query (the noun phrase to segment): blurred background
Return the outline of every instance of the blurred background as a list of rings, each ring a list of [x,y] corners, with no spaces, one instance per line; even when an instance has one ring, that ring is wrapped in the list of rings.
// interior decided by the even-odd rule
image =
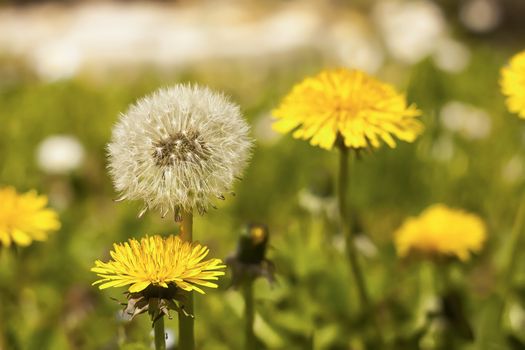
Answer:
[[[47,240],[22,249],[0,250],[0,349],[150,349],[152,345],[150,322],[146,315],[129,323],[119,318],[120,305],[109,297],[124,300],[123,290],[101,292],[90,285],[96,278],[89,270],[97,258],[107,259],[111,243],[149,234],[178,232],[175,223],[152,212],[139,221],[136,217],[141,203],[113,203],[116,196],[106,170],[105,147],[116,119],[137,98],[164,86],[180,82],[197,82],[225,92],[241,105],[257,143],[249,169],[234,190],[238,195],[218,204],[221,208],[195,220],[195,238],[209,245],[213,256],[225,258],[234,250],[240,232],[248,222],[267,223],[271,235],[268,256],[276,264],[277,280],[273,287],[265,280],[257,281],[255,333],[265,349],[365,349],[366,330],[354,311],[358,306],[338,224],[333,182],[337,171],[337,153],[321,150],[271,131],[271,111],[294,83],[327,67],[356,67],[395,85],[423,110],[426,132],[413,144],[400,144],[394,151],[384,147],[352,164],[351,199],[367,279],[386,337],[398,339],[399,349],[446,349],[437,336],[444,325],[423,320],[436,299],[430,284],[427,266],[397,259],[391,236],[403,219],[438,201],[482,215],[490,231],[484,251],[467,264],[455,264],[453,276],[459,289],[460,313],[446,321],[459,331],[454,349],[525,349],[525,260],[519,259],[510,294],[500,293],[500,271],[509,252],[509,235],[524,188],[525,124],[507,112],[498,86],[499,70],[513,54],[525,49],[525,2],[521,0],[233,1],[0,1],[0,186],[15,186],[20,192],[34,189],[48,196],[52,207],[59,211],[63,228]],[[241,349],[243,341],[242,297],[223,279],[221,289],[197,298],[197,349]],[[176,347],[176,319],[167,322],[170,349]],[[502,323],[496,314],[503,297],[509,309]]]

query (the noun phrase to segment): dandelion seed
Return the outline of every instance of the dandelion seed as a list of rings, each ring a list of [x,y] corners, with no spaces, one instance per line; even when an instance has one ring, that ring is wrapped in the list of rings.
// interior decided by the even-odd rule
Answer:
[[[442,204],[437,204],[428,208],[418,217],[412,218],[408,218],[395,233],[395,244],[397,249],[398,255],[402,257],[406,256],[410,253],[416,252],[428,255],[437,255],[454,256],[463,261],[469,260],[471,254],[480,251],[486,239],[486,229],[482,219],[475,215],[459,210],[449,208]]]
[[[47,204],[47,197],[38,195],[34,190],[23,194],[18,194],[14,188],[8,187],[0,190],[0,245],[9,247],[13,243],[20,246],[28,246],[34,241],[45,241],[50,232],[58,230],[60,226],[57,213],[50,209],[45,208]]]
[[[520,118],[525,119],[525,51],[524,51],[512,57],[508,66],[503,68],[501,71],[501,78],[500,83],[503,95],[507,96],[506,103],[507,107],[510,112],[518,114]]]
[[[421,113],[415,106],[408,106],[403,95],[397,93],[393,87],[377,80],[358,70],[337,69],[325,71],[296,85],[273,113],[277,120],[274,124],[274,129],[279,132],[286,133],[293,131],[293,138],[309,140],[312,145],[327,149],[332,149],[338,135],[341,135],[346,147],[357,149],[371,147],[378,148],[382,140],[391,147],[396,147],[394,136],[404,141],[411,142],[421,133],[423,126],[417,118]]]
[[[109,169],[116,189],[124,197],[131,200],[142,200],[146,203],[140,214],[144,215],[147,210],[158,209],[165,216],[170,210],[178,221],[181,217],[181,212],[197,210],[202,215],[216,198],[222,198],[224,193],[230,192],[234,181],[240,175],[248,160],[252,142],[248,135],[249,127],[242,117],[238,106],[227,99],[224,95],[215,93],[204,87],[185,85],[178,85],[173,87],[160,90],[140,100],[129,108],[114,128],[111,142],[108,147],[109,159]]]

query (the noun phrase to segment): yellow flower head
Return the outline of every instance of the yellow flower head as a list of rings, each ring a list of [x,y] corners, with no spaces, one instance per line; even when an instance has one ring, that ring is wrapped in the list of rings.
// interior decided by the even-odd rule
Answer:
[[[397,250],[399,256],[404,257],[413,252],[417,252],[432,255],[438,255],[455,256],[464,261],[468,260],[472,252],[476,252],[480,251],[486,238],[486,231],[485,226],[481,218],[473,214],[467,213],[461,210],[452,209],[442,204],[435,204],[422,212],[419,217],[408,218],[395,233],[395,243]]]
[[[314,77],[307,78],[295,86],[292,90],[284,99],[279,107],[273,111],[273,115],[278,119],[273,126],[276,131],[283,133],[287,133],[293,130],[293,137],[299,139],[310,140],[311,145],[320,147],[328,150],[332,148],[338,135],[342,136],[345,146],[353,148],[379,147],[382,141],[393,148],[396,144],[394,137],[404,141],[411,142],[422,132],[423,126],[417,118],[422,113],[413,106],[408,106],[404,96],[400,94],[390,85],[382,82],[358,70],[337,69],[324,71]]]
[[[501,71],[501,77],[500,84],[502,89],[502,93],[507,97],[506,104],[509,111],[513,113],[517,113],[520,117],[525,119],[525,50],[511,58],[509,66],[504,67]]]
[[[203,290],[197,286],[216,288],[216,284],[208,281],[217,279],[225,273],[217,270],[225,268],[220,259],[203,260],[207,255],[210,249],[195,242],[186,242],[175,236],[164,237],[156,236],[142,238],[140,242],[134,239],[122,244],[114,244],[114,249],[110,253],[113,260],[106,263],[97,260],[91,271],[95,272],[101,279],[95,282],[101,289],[131,285],[128,289],[130,293],[139,293],[151,285],[166,288],[171,284],[185,291],[195,291],[204,294]]]
[[[34,190],[23,194],[18,194],[15,189],[11,187],[0,188],[0,245],[9,246],[14,243],[20,246],[27,246],[31,244],[33,240],[42,241],[46,240],[50,232],[58,230],[60,226],[57,213],[50,209],[46,208],[47,202],[47,197],[38,195]]]

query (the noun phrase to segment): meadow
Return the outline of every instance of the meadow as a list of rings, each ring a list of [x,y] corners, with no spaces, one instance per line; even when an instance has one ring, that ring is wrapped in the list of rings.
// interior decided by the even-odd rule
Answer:
[[[0,251],[0,349],[151,349],[152,341],[151,321],[146,315],[127,322],[119,315],[124,289],[99,290],[91,284],[97,279],[91,270],[96,259],[107,260],[113,243],[150,234],[176,234],[180,230],[170,215],[163,219],[157,211],[136,219],[142,203],[135,201],[114,202],[117,196],[107,171],[107,147],[113,126],[129,104],[158,88],[191,81],[224,92],[240,105],[255,143],[249,165],[229,196],[206,214],[194,216],[194,238],[210,247],[210,257],[225,259],[235,251],[239,237],[250,223],[266,224],[269,230],[267,257],[275,265],[275,282],[260,277],[255,283],[255,335],[260,349],[525,349],[525,293],[523,218],[518,215],[525,189],[525,122],[507,110],[499,84],[501,68],[521,49],[519,39],[464,37],[471,54],[468,66],[458,74],[442,71],[430,57],[410,66],[388,59],[375,76],[392,84],[422,111],[423,133],[412,143],[399,142],[394,150],[385,145],[351,156],[347,194],[360,262],[371,300],[372,308],[363,314],[347,257],[337,209],[336,190],[338,154],[271,131],[272,112],[296,82],[337,64],[308,48],[271,61],[220,59],[181,69],[163,70],[145,66],[133,70],[117,68],[101,76],[87,73],[52,82],[39,79],[19,60],[6,56],[0,62],[0,186],[13,186],[21,193],[35,188],[59,214],[61,228],[44,242],[36,242],[27,247],[3,247]],[[482,249],[465,262],[454,258],[398,257],[393,235],[407,217],[416,216],[436,202],[477,214],[486,224],[487,236]],[[230,270],[219,282],[219,288],[195,297],[197,349],[241,349],[244,345],[243,295],[231,285]],[[84,148],[83,161],[76,169],[63,173],[46,172],[37,161],[38,146],[46,137],[59,134],[73,135]],[[177,338],[177,317],[166,321],[170,341]],[[378,322],[386,346],[377,347],[374,322]]]

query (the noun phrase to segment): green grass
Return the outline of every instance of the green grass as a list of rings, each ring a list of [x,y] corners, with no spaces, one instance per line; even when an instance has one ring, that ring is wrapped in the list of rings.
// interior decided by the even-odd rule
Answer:
[[[414,344],[427,344],[426,349],[450,346],[434,339],[448,339],[456,349],[513,349],[508,337],[525,340],[518,325],[498,321],[496,314],[501,301],[501,270],[509,253],[508,239],[523,188],[523,178],[511,185],[502,180],[501,169],[513,155],[521,156],[525,147],[523,122],[506,112],[498,86],[498,70],[508,57],[508,50],[490,50],[481,46],[474,50],[471,67],[459,75],[442,74],[428,60],[410,68],[387,64],[405,79],[393,82],[424,111],[425,133],[413,144],[400,144],[394,151],[385,147],[352,163],[350,201],[361,230],[377,245],[378,254],[362,259],[366,277],[386,338],[397,341],[398,349],[417,349]],[[45,243],[36,243],[25,249],[0,250],[0,335],[6,349],[149,349],[152,340],[149,319],[145,316],[126,324],[115,317],[120,307],[111,297],[124,300],[123,290],[100,291],[90,285],[96,278],[89,270],[97,258],[107,258],[111,243],[148,234],[177,232],[176,224],[153,213],[136,220],[139,203],[114,203],[115,194],[106,171],[105,147],[118,114],[137,98],[161,86],[186,81],[198,82],[225,91],[240,103],[251,125],[272,109],[295,82],[327,65],[313,54],[305,53],[269,66],[256,61],[262,67],[254,74],[252,64],[245,62],[222,62],[181,72],[160,73],[147,68],[131,75],[123,71],[105,79],[92,79],[88,75],[53,83],[41,83],[19,66],[13,78],[0,86],[0,185],[14,185],[20,192],[33,188],[44,194],[62,189],[70,193],[70,204],[59,213],[64,227]],[[367,319],[356,313],[358,306],[350,271],[338,243],[338,223],[329,215],[314,215],[299,204],[298,193],[305,188],[332,196],[338,154],[324,151],[285,135],[274,143],[258,142],[249,168],[235,189],[237,196],[230,198],[215,211],[195,219],[195,238],[210,246],[212,256],[225,257],[234,250],[238,235],[247,222],[264,222],[270,227],[271,237],[269,256],[276,264],[277,282],[272,286],[262,279],[256,284],[257,333],[264,347],[275,349],[335,349],[363,349],[371,334]],[[434,294],[436,266],[396,258],[391,235],[404,218],[438,201],[478,213],[486,220],[490,237],[483,252],[466,264],[453,263],[448,269],[464,312],[451,318],[451,330],[441,337],[435,328],[422,329],[424,316],[418,302]],[[242,347],[242,298],[238,292],[229,288],[227,277],[218,290],[196,298],[198,349],[238,349]],[[85,165],[67,177],[48,176],[37,169],[34,149],[46,136],[58,133],[74,134],[87,150]],[[442,105],[452,99],[477,105],[490,113],[493,122],[489,138],[470,142],[443,129],[437,118]],[[517,311],[525,301],[524,260],[519,258],[509,303]],[[432,158],[432,147],[443,134],[452,137],[455,154],[447,163]],[[475,333],[472,341],[464,333],[466,319]],[[176,329],[176,318],[167,321],[167,328]]]

